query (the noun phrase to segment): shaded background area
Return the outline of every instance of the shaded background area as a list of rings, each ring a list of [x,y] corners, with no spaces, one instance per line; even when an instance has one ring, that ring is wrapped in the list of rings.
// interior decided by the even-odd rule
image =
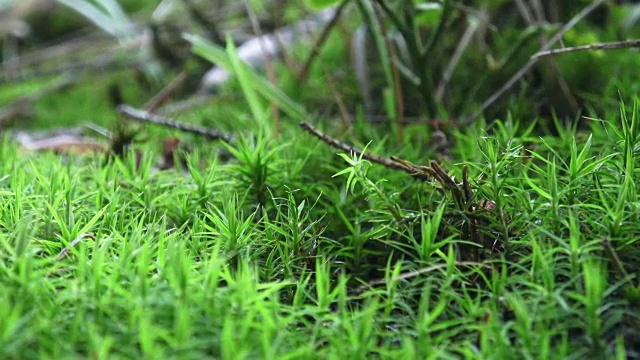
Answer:
[[[496,1],[462,3],[447,1],[441,3],[392,1],[386,2],[391,13],[386,13],[377,7],[366,8],[367,1],[350,1],[320,50],[319,60],[313,63],[308,80],[300,81],[297,75],[320,34],[288,46],[271,65],[271,77],[283,91],[325,119],[362,115],[374,123],[404,116],[407,122],[427,122],[435,119],[455,122],[471,114],[530,59],[547,39],[587,5],[589,1]],[[189,45],[182,37],[183,33],[198,34],[221,45],[228,33],[240,46],[257,32],[268,33],[313,15],[314,10],[297,2],[279,1],[121,1],[122,13],[108,13],[97,0],[95,7],[107,15],[91,20],[72,9],[74,2],[45,0],[5,1],[0,4],[0,36],[3,50],[0,71],[0,105],[3,110],[2,125],[51,127],[88,122],[110,127],[115,118],[114,103],[120,100],[137,105],[143,104],[183,71],[188,78],[171,100],[182,101],[193,97],[201,89],[202,77],[211,66],[190,53]],[[484,112],[485,117],[533,119],[555,113],[564,118],[617,111],[619,97],[637,94],[639,58],[635,49],[616,51],[590,51],[543,58],[504,96]],[[562,43],[565,47],[629,39],[638,36],[639,5],[620,2],[606,2],[565,34]],[[215,106],[189,107],[188,121],[232,127],[227,119],[234,114],[223,109],[236,107],[234,91],[238,87],[232,81],[218,89],[208,89]],[[375,31],[383,33],[392,50],[386,60],[393,64],[394,74],[385,74],[384,55],[376,47]],[[42,91],[23,102],[24,96]],[[417,35],[414,39],[407,38],[407,32]],[[59,81],[69,82],[59,90]],[[422,58],[412,57],[418,51]]]

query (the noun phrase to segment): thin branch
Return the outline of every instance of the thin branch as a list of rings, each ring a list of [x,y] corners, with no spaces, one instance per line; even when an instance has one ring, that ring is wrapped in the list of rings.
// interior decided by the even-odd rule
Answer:
[[[579,46],[556,49],[551,50],[541,51],[531,56],[531,58],[537,58],[545,56],[568,53],[573,52],[583,51],[600,50],[615,50],[631,48],[640,48],[640,40],[635,39],[633,40],[629,40],[617,42],[599,43]]]
[[[257,17],[248,0],[243,1],[254,34],[259,41],[264,65],[267,72],[267,76],[270,83],[275,86],[276,84],[276,72],[270,55],[267,49],[268,45],[266,39],[262,30]],[[280,113],[278,105],[273,101],[270,102],[272,114],[274,121],[274,135],[277,136],[280,131]]]
[[[525,20],[528,25],[534,24],[534,20],[530,10],[524,0],[515,0],[516,5],[521,15]]]
[[[355,291],[356,293],[360,293],[364,292],[367,288],[374,286],[392,283],[397,281],[406,280],[420,275],[429,273],[440,269],[445,268],[450,265],[447,263],[441,263],[432,266],[416,270],[409,271],[396,277],[391,278],[387,279],[381,279],[372,281],[365,284],[359,287]],[[454,264],[460,267],[465,266],[469,267],[474,266],[479,266],[491,269],[490,264],[471,261],[459,261]]]
[[[544,66],[548,67],[550,72],[552,72],[552,78],[555,79],[560,90],[564,95],[572,110],[577,112],[579,109],[579,105],[577,101],[565,79],[562,75],[558,65],[555,59],[548,59]],[[524,16],[527,23],[530,27],[540,26],[548,21],[544,18],[544,13],[542,10],[542,6],[538,0],[531,0],[532,13],[523,16]],[[542,34],[539,37],[540,46],[544,46],[547,40]],[[535,11],[535,17],[533,14]]]
[[[75,79],[65,76],[52,84],[41,88],[29,94],[20,97],[4,108],[0,108],[0,130],[9,125],[17,119],[29,117],[35,115],[35,108],[34,103],[39,100],[39,99],[52,93],[58,92],[70,87],[75,83]]]
[[[298,81],[303,82],[307,79],[310,68],[313,62],[318,55],[320,49],[323,45],[327,39],[331,31],[341,16],[341,15],[349,0],[343,0],[342,2],[336,10],[332,18],[325,26],[321,34],[314,44],[312,49],[305,62],[302,69],[298,74]]]
[[[173,119],[161,116],[142,110],[134,108],[128,105],[120,105],[116,108],[119,112],[132,119],[137,121],[150,123],[176,129],[181,131],[205,136],[212,140],[217,140],[230,141],[230,136],[226,135],[214,130],[204,127],[179,122]]]
[[[479,18],[476,20],[470,20],[466,29],[459,42],[457,47],[446,68],[443,74],[440,82],[436,90],[436,98],[438,102],[441,102],[447,87],[456,68],[463,54],[468,47],[474,35],[479,27],[479,22],[485,21],[486,14],[482,13],[483,18]]]
[[[327,135],[314,128],[313,126],[306,122],[301,122],[300,127],[311,134],[333,147],[362,157],[372,162],[380,164],[391,169],[404,171],[410,175],[424,181],[431,181],[435,180],[441,184],[444,190],[450,191],[459,210],[466,211],[468,201],[472,198],[466,196],[463,188],[461,188],[437,162],[431,161],[429,166],[417,165],[403,159],[397,157],[385,158],[364,153],[359,149],[342,142]]]
[[[624,265],[617,253],[617,252],[608,239],[603,239],[602,244],[608,257],[610,261],[613,265],[615,270],[622,279],[629,279],[629,273],[625,270]]]
[[[390,8],[386,1],[380,0],[374,1],[379,5],[385,14],[396,27],[398,31],[406,35],[410,33],[410,28],[409,30],[396,14],[394,10]]]
[[[187,72],[183,71],[167,85],[143,106],[144,109],[150,112],[152,112],[167,102],[171,97],[184,83],[187,78]]]
[[[372,162],[380,164],[391,169],[401,170],[422,180],[428,181],[434,178],[435,173],[430,167],[414,165],[406,161],[399,161],[395,159],[390,159],[364,153],[359,149],[342,142],[327,135],[319,131],[306,121],[299,124],[301,128],[316,137],[333,147],[362,157]]]
[[[59,253],[56,258],[56,261],[60,261],[64,259],[66,256],[71,250],[74,247],[86,238],[89,238],[95,241],[96,239],[95,235],[89,234],[81,234],[69,244],[69,246],[62,249]]]
[[[348,131],[352,136],[353,134],[352,118],[349,114],[346,105],[342,99],[335,83],[333,75],[330,72],[327,66],[320,59],[320,64],[322,68],[327,84],[327,86],[331,93],[337,106]]]
[[[486,100],[482,105],[480,109],[462,121],[463,124],[467,124],[474,121],[488,108],[507,91],[519,81],[521,77],[525,75],[537,62],[538,58],[532,58],[497,91]],[[540,50],[540,52],[549,50],[556,43],[561,40],[565,33],[567,32],[594,10],[607,1],[605,0],[595,0],[576,15],[557,32]]]
[[[462,173],[463,181],[462,185],[464,192],[466,203],[470,203],[473,197],[473,193],[472,193],[468,175],[468,167],[467,165],[463,165]]]
[[[198,9],[192,0],[181,0],[184,4],[188,11],[189,16],[194,20],[194,22],[202,26],[209,35],[209,37],[215,44],[222,45],[225,43],[225,38],[222,33],[218,27],[217,23],[208,19],[203,13],[200,9]]]
[[[404,98],[397,64],[398,60],[390,40],[387,28],[384,23],[380,9],[374,6],[374,13],[379,24],[384,42],[390,62],[389,67],[390,65],[391,74],[393,78],[393,85],[395,96],[395,120],[398,131],[398,140],[403,143],[404,133],[403,129],[404,117]]]

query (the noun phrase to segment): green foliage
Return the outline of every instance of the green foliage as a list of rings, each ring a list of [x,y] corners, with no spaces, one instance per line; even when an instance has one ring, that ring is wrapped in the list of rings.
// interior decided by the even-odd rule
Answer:
[[[229,163],[209,162],[203,168],[200,154],[189,155],[187,175],[175,171],[151,171],[151,160],[137,165],[132,156],[104,164],[97,159],[72,158],[63,163],[53,155],[39,155],[20,161],[14,145],[4,140],[0,148],[6,159],[0,181],[0,241],[1,353],[3,358],[46,356],[203,356],[294,357],[371,356],[495,356],[542,357],[576,354],[587,357],[614,357],[632,350],[638,318],[630,315],[637,301],[637,254],[635,238],[639,223],[633,186],[636,180],[637,106],[628,114],[623,105],[619,121],[593,122],[591,135],[582,137],[558,122],[559,136],[530,137],[530,129],[499,121],[474,147],[460,141],[475,162],[471,170],[476,202],[493,201],[491,210],[461,210],[433,184],[422,184],[369,163],[361,156],[320,156],[310,159],[336,164],[323,175],[330,182],[332,173],[342,174],[334,185],[308,189],[308,179],[286,170],[308,150],[293,144],[308,141],[302,132],[269,145],[267,141],[245,139],[228,148],[235,160]],[[464,261],[470,240],[465,223],[475,221],[483,245],[479,262]],[[614,256],[608,256],[603,239],[610,241]],[[297,155],[288,158],[281,153],[285,148]],[[69,247],[67,256],[57,258],[64,247]],[[289,187],[282,192],[275,184]]]
[[[278,105],[281,109],[294,119],[300,121],[307,120],[309,117],[305,111],[303,106],[292,101],[284,92],[270,84],[266,78],[259,76],[253,71],[238,63],[233,46],[229,44],[229,48],[226,53],[219,47],[209,42],[198,36],[188,35],[184,36],[192,45],[192,49],[194,53],[232,72],[238,76],[244,92],[248,92],[251,96],[246,100],[251,104],[253,115],[262,117],[257,105],[257,100],[250,88],[255,88],[262,96]]]
[[[73,9],[78,12],[98,27],[107,33],[124,41],[131,37],[132,33],[130,29],[132,25],[127,16],[117,1],[113,0],[98,0],[93,2],[77,0],[55,0]]]
[[[21,153],[8,131],[0,143],[0,331],[0,358],[342,358],[637,358],[640,296],[638,181],[640,129],[638,101],[599,113],[603,119],[564,120],[556,115],[529,122],[516,115],[489,123],[480,121],[458,128],[429,126],[419,123],[396,128],[378,127],[357,113],[347,136],[364,149],[362,153],[334,149],[302,132],[296,122],[311,120],[309,107],[289,72],[276,85],[242,63],[231,40],[225,49],[195,35],[186,35],[194,53],[231,71],[236,77],[213,106],[182,114],[185,120],[219,126],[234,134],[233,140],[221,145],[185,137],[197,149],[172,169],[155,169],[156,145],[139,143],[120,157],[63,157],[48,153]],[[410,85],[405,95],[422,99],[421,113],[453,118],[456,111],[443,111],[432,93],[457,40],[446,33],[460,34],[458,23],[474,26],[478,13],[461,11],[454,2],[360,1],[357,8],[372,30],[389,103],[400,101],[393,65]],[[552,29],[541,25],[522,30],[504,30],[491,35],[495,53],[468,51],[460,66],[456,85],[480,94],[512,66],[511,61],[527,59],[532,40]],[[113,121],[100,84],[84,97],[72,93],[60,106],[65,109],[45,115],[67,120],[92,108],[101,123]],[[376,164],[369,155],[395,156],[435,170],[429,159],[439,158],[444,175],[427,180]],[[317,98],[329,90],[317,65],[311,70],[307,98]],[[404,37],[410,57],[401,59],[391,51],[384,32]],[[513,94],[513,113],[532,107],[526,86]],[[0,92],[3,101],[30,92],[36,83]],[[451,105],[477,106],[465,92],[458,97],[450,90]],[[156,139],[168,131],[141,127],[137,138]],[[483,2],[486,12],[496,13],[513,4],[505,1]],[[575,13],[576,2],[555,2],[562,17]],[[267,101],[284,112],[281,129],[266,105]],[[341,124],[319,121],[329,135],[344,129]],[[439,133],[449,139],[444,149],[433,144]],[[520,23],[506,11],[505,24]],[[49,98],[41,106],[48,110],[56,105]],[[571,41],[598,36],[587,33]]]
[[[332,5],[334,5],[340,2],[339,0],[305,0],[304,2],[306,6],[307,6],[313,9],[320,9],[328,7]]]

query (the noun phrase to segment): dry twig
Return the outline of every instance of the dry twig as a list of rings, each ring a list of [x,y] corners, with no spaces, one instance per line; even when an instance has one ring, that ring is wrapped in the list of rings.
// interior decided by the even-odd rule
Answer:
[[[362,157],[372,162],[377,163],[389,168],[403,171],[422,180],[427,181],[438,177],[434,171],[428,167],[413,164],[405,160],[394,158],[389,159],[365,153],[363,154],[362,150],[344,143],[321,132],[307,122],[303,122],[299,124],[301,128],[333,147]]]
[[[482,22],[487,22],[487,16],[483,11],[479,17],[475,21],[471,20],[467,20],[468,24],[466,29],[458,43],[458,45],[447,66],[437,87],[435,96],[438,102],[441,102],[445,93],[447,87],[462,56],[467,49],[477,31],[480,27]]]
[[[208,128],[195,125],[182,123],[170,118],[161,116],[142,110],[134,108],[128,105],[119,105],[117,108],[118,111],[128,117],[134,120],[150,123],[176,129],[181,131],[204,136],[212,140],[217,140],[230,141],[230,136],[226,135],[214,130]]]
[[[536,64],[539,57],[532,57],[523,67],[506,82],[503,86],[487,99],[475,113],[460,122],[466,124],[473,122],[488,108],[509,89],[518,82],[521,77],[523,76]],[[540,52],[547,51],[564,36],[564,34],[572,28],[595,9],[606,2],[606,0],[595,0],[576,15],[557,32],[540,50]]]
[[[75,80],[68,77],[64,77],[50,85],[45,86],[36,91],[26,95],[22,96],[14,101],[4,109],[0,109],[0,129],[7,126],[14,121],[18,119],[28,117],[34,115],[35,111],[35,107],[34,103],[41,98],[50,94],[64,90],[74,84]]]
[[[429,166],[416,165],[406,160],[397,157],[385,158],[365,153],[361,150],[331,137],[321,132],[305,121],[300,124],[301,128],[333,147],[356,155],[375,163],[380,164],[391,169],[403,171],[421,180],[426,181],[436,180],[442,187],[442,190],[449,191],[452,196],[458,210],[473,218],[476,207],[472,206],[473,198],[473,194],[469,180],[468,169],[467,165],[463,166],[462,173],[463,180],[461,184],[456,183],[455,178],[451,177],[437,162],[431,161]],[[479,223],[475,220],[469,220],[468,234],[472,242],[480,247],[484,247],[481,236],[479,232]],[[470,259],[477,260],[480,258],[479,253],[479,248],[472,245]],[[480,207],[491,211],[493,202],[480,202]]]
[[[560,71],[559,66],[554,59],[549,59],[544,63],[542,67],[546,67],[552,73],[552,77],[556,82],[559,89],[563,94],[567,103],[568,103],[573,111],[579,111],[579,105],[569,86]],[[528,26],[532,27],[541,26],[547,21],[542,10],[542,6],[538,0],[531,0],[531,9],[529,9],[523,0],[519,0],[517,3],[522,15]],[[545,36],[541,35],[538,36],[541,47],[545,45],[547,40]]]
[[[370,287],[380,285],[387,284],[398,281],[405,280],[424,274],[426,274],[446,267],[450,265],[446,263],[441,263],[432,266],[416,270],[412,270],[395,277],[387,279],[380,279],[369,282],[357,288],[355,291],[358,294],[363,292]],[[459,267],[468,266],[466,267],[477,266],[483,267],[491,269],[490,264],[478,262],[470,261],[459,261],[454,264]]]
[[[244,0],[243,2],[251,24],[252,29],[259,42],[263,59],[263,61],[267,74],[268,79],[271,84],[275,86],[277,81],[276,76],[276,72],[272,61],[272,57],[267,50],[268,45],[266,41],[258,19],[250,4],[247,0]],[[280,111],[278,105],[274,101],[270,101],[271,109],[274,122],[274,137],[278,135],[280,131]]]
[[[617,42],[599,43],[579,46],[556,49],[544,51],[541,51],[533,55],[532,54],[532,58],[537,58],[545,56],[568,53],[573,52],[583,51],[600,50],[615,50],[631,48],[640,48],[640,40],[635,39],[633,40],[629,40]]]
[[[187,78],[187,72],[183,71],[151,99],[146,103],[143,107],[146,111],[153,112],[168,101],[171,97],[184,83]]]
[[[81,234],[69,244],[69,246],[64,248],[61,250],[56,258],[56,261],[60,261],[64,259],[66,256],[71,250],[74,247],[86,238],[89,238],[95,241],[96,239],[95,235],[89,234]]]
[[[316,129],[310,124],[306,122],[301,122],[300,127],[311,134],[333,147],[358,156],[362,156],[363,158],[391,169],[403,171],[421,180],[426,181],[436,180],[447,190],[451,192],[460,210],[464,210],[471,199],[465,192],[465,190],[458,185],[437,162],[431,161],[429,166],[419,165],[414,164],[406,160],[393,156],[390,158],[385,158],[365,153],[359,149],[342,142],[327,135]],[[467,183],[462,186],[469,186]]]
[[[608,239],[603,239],[602,244],[607,256],[612,264],[619,277],[622,279],[628,279],[630,278],[629,274],[624,267],[624,265],[619,256],[617,252],[611,243]]]
[[[331,31],[341,16],[341,15],[349,0],[343,0],[337,9],[333,17],[325,26],[321,34],[314,44],[310,54],[304,64],[302,70],[298,74],[298,78],[300,82],[304,82],[308,76],[309,70],[314,60],[317,56],[321,47],[322,47]]]

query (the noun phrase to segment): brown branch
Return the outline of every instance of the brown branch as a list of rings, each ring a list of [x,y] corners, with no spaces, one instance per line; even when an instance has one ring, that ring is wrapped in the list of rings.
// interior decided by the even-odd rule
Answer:
[[[336,85],[334,78],[325,64],[320,59],[320,64],[324,73],[326,82],[328,87],[342,117],[343,121],[346,126],[348,132],[353,135],[352,117],[349,114],[346,105],[341,97]]]
[[[173,119],[161,116],[142,110],[134,108],[128,105],[120,105],[116,108],[119,112],[132,119],[137,121],[150,123],[176,129],[181,131],[204,136],[212,140],[217,140],[230,141],[230,136],[226,135],[214,130],[207,128],[190,124],[181,123]]]
[[[152,112],[156,110],[161,106],[166,103],[177,90],[183,85],[187,78],[187,73],[183,71],[175,78],[142,107],[147,111]]]
[[[537,63],[538,57],[532,58],[498,90],[486,100],[476,112],[462,121],[463,124],[467,124],[474,121],[488,108],[507,91],[513,86]],[[567,23],[541,48],[539,52],[550,50],[552,46],[560,40],[564,35],[567,32],[585,17],[607,0],[595,0],[576,15]]]
[[[72,241],[71,242],[68,247],[63,248],[57,256],[55,261],[62,261],[71,250],[74,247],[86,238],[89,238],[95,241],[96,239],[97,238],[93,235],[89,234],[82,234]]]
[[[435,96],[438,102],[442,102],[447,87],[462,56],[467,49],[477,31],[480,27],[482,22],[487,21],[488,15],[482,13],[482,17],[478,19],[478,22],[468,21],[468,25],[467,28],[458,42],[458,44],[451,58],[448,62],[448,64],[436,89],[436,94]]]
[[[264,66],[266,70],[269,82],[274,86],[276,86],[276,72],[271,57],[266,49],[266,41],[262,30],[259,23],[258,19],[249,2],[245,0],[243,2],[253,31],[259,42],[263,59]],[[280,132],[280,109],[275,101],[271,101],[270,103],[272,115],[274,120],[274,136],[277,137]]]
[[[435,161],[431,161],[431,167],[434,171],[437,176],[443,184],[453,188],[457,188],[457,185],[449,176],[444,170],[443,168],[438,165]]]
[[[579,46],[548,50],[539,52],[531,56],[531,58],[537,58],[545,56],[568,53],[573,52],[583,51],[600,50],[615,50],[631,48],[636,48],[640,47],[640,40],[634,39],[636,40],[629,40],[617,42],[599,43]]]
[[[468,204],[471,200],[473,196],[470,185],[469,181],[468,172],[468,166],[464,164],[462,171],[463,182],[462,186],[464,191],[466,203]]]
[[[327,39],[330,32],[333,28],[341,16],[341,15],[349,0],[343,0],[337,9],[333,17],[325,26],[321,34],[314,44],[310,54],[304,64],[302,70],[298,74],[298,80],[302,83],[307,79],[310,68],[313,62],[318,55],[320,49],[323,45]]]
[[[398,137],[400,142],[403,142],[404,134],[403,124],[404,122],[404,98],[400,81],[400,76],[397,64],[397,58],[393,50],[394,48],[391,43],[384,21],[381,11],[378,7],[373,6],[375,16],[379,24],[389,59],[390,59],[390,66],[393,79],[393,86],[395,94],[395,120],[398,131]]]
[[[608,239],[603,239],[602,242],[603,247],[610,261],[613,265],[615,270],[622,279],[628,279],[630,274],[625,270],[624,265],[617,253],[617,252]]]
[[[412,270],[393,278],[387,279],[381,279],[372,281],[365,284],[357,288],[356,288],[355,292],[358,294],[364,292],[368,288],[374,286],[392,283],[396,281],[405,280],[424,274],[432,272],[440,269],[445,268],[450,265],[447,263],[441,263],[432,266],[416,270]],[[480,266],[491,269],[490,265],[486,263],[482,263],[473,261],[459,261],[454,264],[460,267],[465,266],[469,267],[474,266]]]
[[[75,79],[68,77],[64,77],[50,85],[42,87],[34,92],[24,95],[20,97],[4,108],[0,108],[0,131],[3,128],[8,126],[18,119],[31,117],[31,116],[35,115],[35,105],[34,103],[43,97],[53,93],[61,91],[71,86],[75,83]]]
[[[355,147],[349,145],[331,137],[319,131],[310,124],[306,122],[301,122],[299,127],[333,147],[362,157],[372,162],[380,164],[388,168],[403,171],[424,181],[428,181],[434,178],[435,173],[430,168],[423,166],[414,165],[406,161],[400,161],[396,158],[389,159],[365,153],[361,150]]]
[[[474,246],[471,249],[473,253],[473,260],[479,260],[480,256],[480,250],[479,246],[483,247],[484,245],[481,241],[481,237],[479,233],[479,224],[476,219],[472,219],[466,223],[468,223],[468,229],[470,238],[472,243],[477,244],[478,246]],[[476,210],[474,206],[470,206],[473,195],[470,186],[468,174],[468,169],[467,165],[463,165],[462,175],[463,179],[462,186],[464,193],[465,199],[464,210],[468,211],[472,213]]]
[[[466,211],[472,198],[471,190],[468,181],[468,176],[466,166],[462,170],[465,177],[462,187],[456,183],[452,177],[435,161],[431,161],[429,166],[417,165],[403,159],[393,156],[390,158],[385,158],[365,153],[361,150],[331,137],[323,133],[315,128],[310,124],[306,122],[301,122],[299,127],[333,147],[358,156],[391,169],[403,171],[423,181],[430,181],[435,180],[440,183],[443,189],[450,191],[459,210]]]
[[[549,59],[542,67],[548,66],[549,70],[553,73],[552,76],[556,81],[559,89],[564,94],[565,98],[574,112],[579,111],[579,105],[577,101],[565,79],[562,75],[557,62],[553,59]],[[539,26],[547,22],[541,9],[541,5],[538,0],[532,1],[532,8],[530,11],[522,0],[518,3],[522,8],[523,15],[528,26],[532,27]],[[544,46],[546,42],[545,36],[541,35],[538,37],[541,46]]]
[[[192,0],[183,0],[183,3],[187,9],[190,17],[197,24],[204,28],[204,30],[208,33],[209,37],[215,44],[222,45],[225,43],[225,38],[219,28],[215,21],[212,21],[205,16],[204,17],[203,11],[196,6]]]

